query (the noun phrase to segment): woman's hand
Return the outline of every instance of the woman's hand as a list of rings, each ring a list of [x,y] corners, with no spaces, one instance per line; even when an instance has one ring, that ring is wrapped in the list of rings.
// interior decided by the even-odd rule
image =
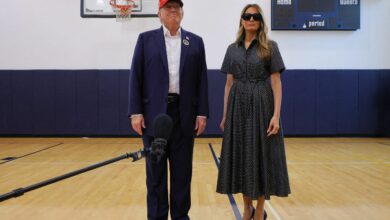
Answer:
[[[271,119],[269,126],[267,130],[267,135],[268,137],[272,135],[274,135],[278,133],[280,128],[279,119],[279,118],[275,116],[274,115]]]
[[[224,131],[225,123],[225,117],[223,117],[220,123],[220,128],[223,132]]]

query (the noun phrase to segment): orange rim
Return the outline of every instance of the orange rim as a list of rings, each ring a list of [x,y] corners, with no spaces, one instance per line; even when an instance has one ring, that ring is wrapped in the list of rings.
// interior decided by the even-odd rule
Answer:
[[[119,5],[115,3],[115,0],[110,0],[110,4],[112,7],[121,8],[129,8],[133,7],[133,6],[134,2],[133,0],[125,0],[132,3],[133,3],[133,4],[125,5]]]
[[[125,5],[120,5],[116,4],[114,0],[110,0],[110,4],[111,6],[119,9],[120,13],[120,14],[125,15],[127,15],[131,13],[131,10],[133,6],[133,4]],[[132,0],[128,0],[126,1],[134,3],[133,2]]]

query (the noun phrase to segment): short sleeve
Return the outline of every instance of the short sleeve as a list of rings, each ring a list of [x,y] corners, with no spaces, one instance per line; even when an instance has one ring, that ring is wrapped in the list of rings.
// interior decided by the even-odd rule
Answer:
[[[274,73],[277,72],[281,73],[285,70],[285,66],[281,55],[279,51],[279,49],[277,43],[273,41],[271,41],[271,52],[270,69],[270,73]]]
[[[222,72],[227,73],[232,73],[232,63],[230,46],[229,46],[226,52],[223,62],[221,69]]]

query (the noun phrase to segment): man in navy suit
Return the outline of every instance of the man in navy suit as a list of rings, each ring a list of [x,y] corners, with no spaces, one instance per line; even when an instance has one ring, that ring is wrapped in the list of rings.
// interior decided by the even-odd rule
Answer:
[[[134,52],[130,74],[129,103],[129,115],[131,119],[132,128],[142,136],[144,146],[148,148],[153,140],[153,129],[152,124],[154,117],[161,113],[167,113],[173,120],[174,124],[173,131],[166,147],[166,153],[158,163],[146,157],[147,191],[147,205],[148,219],[168,219],[168,211],[170,206],[171,219],[176,220],[189,219],[188,213],[191,205],[190,190],[191,192],[192,164],[194,141],[194,137],[203,133],[208,115],[208,93],[207,70],[203,40],[198,36],[181,28],[180,24],[183,17],[183,2],[179,0],[159,0],[159,17],[162,24],[161,28],[145,32],[140,34]],[[169,160],[170,186],[170,194],[168,203],[167,164]]]

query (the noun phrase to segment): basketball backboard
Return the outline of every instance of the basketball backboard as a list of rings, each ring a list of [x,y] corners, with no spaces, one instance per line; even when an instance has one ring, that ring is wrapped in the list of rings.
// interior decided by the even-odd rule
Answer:
[[[111,5],[110,4],[110,0],[81,0],[81,17],[86,18],[115,18],[116,16]],[[134,8],[133,8],[131,17],[157,17],[158,9],[158,0],[134,0],[135,4]]]

